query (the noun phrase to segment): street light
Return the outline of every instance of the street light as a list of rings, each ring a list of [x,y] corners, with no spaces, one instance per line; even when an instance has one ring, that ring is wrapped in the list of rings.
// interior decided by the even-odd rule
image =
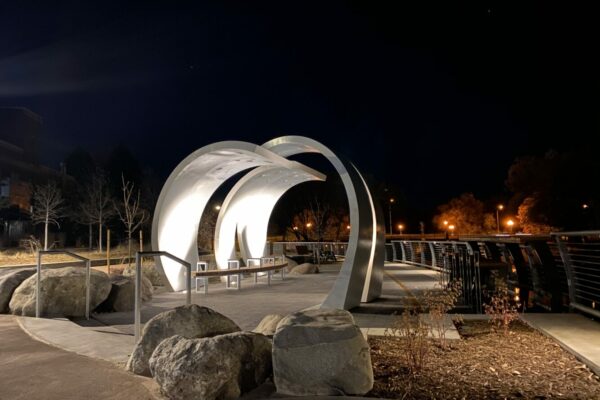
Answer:
[[[451,224],[448,226],[448,230],[449,229],[451,234],[450,234],[452,237],[455,227],[455,225]]]
[[[513,224],[514,226],[514,221],[511,219],[509,219],[506,224],[509,228],[510,232],[510,234],[512,234]]]
[[[398,227],[400,235],[402,234],[402,231],[404,227],[402,224],[398,224]]]
[[[389,220],[390,234],[393,234],[392,215],[392,205],[395,201],[395,199],[394,198],[390,198],[389,201]]]
[[[502,204],[499,204],[497,207],[496,211],[497,221],[497,233],[500,233],[499,224],[499,211],[502,211],[504,207]]]
[[[221,206],[219,205],[217,205],[213,208],[217,211],[219,211],[221,208]]]

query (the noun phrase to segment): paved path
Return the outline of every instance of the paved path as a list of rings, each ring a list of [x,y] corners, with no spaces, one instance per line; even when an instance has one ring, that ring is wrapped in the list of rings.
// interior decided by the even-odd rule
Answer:
[[[521,319],[533,327],[539,330],[543,333],[553,338],[566,350],[573,354],[584,363],[600,377],[600,323],[594,321],[579,314],[571,313],[573,314],[521,314]]]
[[[0,400],[25,400],[115,399],[141,400],[154,399],[155,385],[152,380],[130,374],[110,363],[82,356],[47,345],[31,338],[16,324],[15,316],[0,315]]]

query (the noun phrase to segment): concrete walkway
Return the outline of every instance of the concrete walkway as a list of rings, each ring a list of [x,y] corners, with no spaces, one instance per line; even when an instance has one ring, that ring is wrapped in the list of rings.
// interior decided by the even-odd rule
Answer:
[[[157,395],[152,381],[131,375],[119,368],[127,359],[133,347],[133,312],[121,313],[95,314],[93,321],[74,321],[0,316],[0,399],[107,398],[150,398]],[[336,278],[340,266],[322,266],[320,274],[295,276],[289,276],[284,281],[273,279],[271,287],[264,284],[254,285],[250,278],[239,290],[226,289],[220,284],[211,284],[208,295],[193,292],[192,302],[215,309],[231,318],[244,330],[252,330],[266,314],[286,314],[320,304],[325,298]],[[437,273],[428,269],[396,263],[386,263],[382,298],[352,310],[356,322],[366,335],[382,335],[394,322],[393,312],[401,312],[407,304],[413,303],[425,291],[435,289],[438,281]],[[578,314],[522,314],[522,320],[556,340],[563,347],[589,366],[596,374],[600,374],[600,324]],[[152,302],[143,306],[142,318],[144,322],[158,313],[185,303],[184,293],[156,293]],[[244,397],[249,400],[280,397],[266,384],[262,390]],[[42,376],[45,386],[43,395],[31,383],[30,376]],[[446,322],[449,329],[447,339],[460,339],[449,317]],[[33,340],[18,327],[17,322],[34,337],[59,348],[51,347]],[[465,318],[484,318],[487,316],[466,314]],[[69,382],[64,385],[56,382]]]
[[[104,361],[85,357],[50,346],[33,339],[21,330],[13,316],[0,315],[0,400],[18,399],[37,400],[115,399],[144,400],[157,399],[157,386],[152,379],[135,376],[112,364]]]
[[[579,314],[570,313],[572,314],[521,314],[521,319],[534,328],[538,329],[544,334],[556,340],[563,348],[571,353],[590,368],[596,375],[600,376],[600,323],[596,322]]]

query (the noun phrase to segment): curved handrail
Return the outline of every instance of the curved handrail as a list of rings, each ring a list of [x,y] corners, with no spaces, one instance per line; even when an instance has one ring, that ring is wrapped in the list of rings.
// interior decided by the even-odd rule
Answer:
[[[135,343],[137,343],[141,335],[141,294],[141,280],[142,276],[141,263],[142,257],[149,256],[159,257],[164,256],[186,267],[187,272],[186,287],[186,305],[191,305],[191,282],[192,278],[191,263],[181,259],[166,251],[145,251],[143,252],[136,252],[136,265],[135,288],[134,324],[134,329]]]

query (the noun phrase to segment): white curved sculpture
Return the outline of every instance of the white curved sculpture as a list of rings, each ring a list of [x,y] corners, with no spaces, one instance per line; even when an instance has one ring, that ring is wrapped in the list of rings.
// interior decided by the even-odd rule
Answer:
[[[227,141],[215,143],[197,150],[181,162],[170,175],[161,191],[154,215],[152,231],[152,244],[154,250],[166,251],[195,265],[198,260],[196,240],[200,218],[209,199],[222,183],[235,174],[246,169],[256,168],[245,176],[231,189],[220,211],[215,234],[216,259],[219,267],[225,267],[235,248],[235,238],[236,230],[242,253],[247,257],[261,257],[266,241],[266,231],[272,210],[279,198],[290,188],[299,183],[311,180],[324,180],[323,175],[301,164],[284,158],[295,154],[309,152],[322,154],[331,162],[341,177],[347,194],[350,211],[350,222],[352,226],[346,258],[332,290],[323,304],[324,306],[348,309],[359,305],[361,301],[369,301],[380,296],[383,272],[383,230],[376,222],[382,220],[378,216],[367,185],[357,169],[350,163],[341,160],[325,146],[311,139],[297,136],[286,136],[269,141],[260,147],[246,142]],[[183,290],[185,286],[184,268],[166,259],[160,259],[156,265],[172,290]]]

